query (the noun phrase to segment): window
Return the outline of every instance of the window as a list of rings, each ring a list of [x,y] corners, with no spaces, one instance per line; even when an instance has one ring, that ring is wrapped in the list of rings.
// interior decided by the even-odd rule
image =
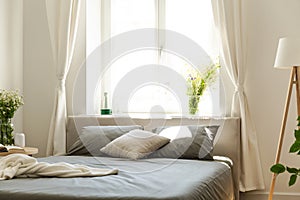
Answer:
[[[114,113],[155,113],[184,114],[188,113],[185,79],[189,69],[210,64],[211,59],[218,58],[219,48],[215,33],[210,0],[113,0],[109,1],[103,0],[92,0],[87,2],[88,9],[87,14],[97,21],[98,16],[99,23],[91,23],[88,16],[87,31],[87,39],[94,42],[87,53],[91,53],[95,46],[95,39],[89,39],[90,36],[95,37],[99,32],[97,41],[109,43],[107,50],[100,55],[104,57],[110,57],[110,61],[97,81],[88,75],[95,76],[92,69],[87,68],[87,91],[91,87],[98,88],[87,93],[88,114],[98,114],[101,104],[100,100],[104,92],[110,93],[111,104]],[[201,115],[220,115],[220,83],[218,79],[213,86],[205,93],[200,103]],[[114,57],[115,52],[122,48],[124,44],[110,38],[117,38],[126,33],[136,34],[142,28],[148,33],[142,36],[147,45],[133,48]],[[198,45],[203,52],[199,52],[197,48],[195,52],[191,44],[191,56],[196,58],[195,62],[183,55],[180,48],[188,48],[184,40],[189,40],[190,43]],[[95,12],[95,7],[99,7],[98,14],[92,14],[91,9]],[[94,31],[88,30],[98,28],[94,24],[98,24],[101,31]],[[131,42],[135,42],[134,38]]]

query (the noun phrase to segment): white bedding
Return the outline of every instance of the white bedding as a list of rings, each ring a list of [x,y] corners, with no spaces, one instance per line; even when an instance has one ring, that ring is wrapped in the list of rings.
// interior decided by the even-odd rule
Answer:
[[[34,158],[24,154],[11,154],[4,157],[0,158],[0,180],[6,180],[11,179],[15,177],[39,177],[43,176],[48,177],[65,177],[63,178],[72,177],[92,177],[110,175],[117,174],[119,170],[115,169],[94,168],[83,165],[73,164],[62,162],[52,164],[44,162],[39,162]]]

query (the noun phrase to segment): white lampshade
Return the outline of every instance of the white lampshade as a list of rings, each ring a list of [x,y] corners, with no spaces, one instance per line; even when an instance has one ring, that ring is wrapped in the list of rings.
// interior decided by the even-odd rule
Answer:
[[[277,52],[274,67],[277,68],[284,69],[288,69],[295,66],[300,66],[300,38],[280,38],[277,50]]]

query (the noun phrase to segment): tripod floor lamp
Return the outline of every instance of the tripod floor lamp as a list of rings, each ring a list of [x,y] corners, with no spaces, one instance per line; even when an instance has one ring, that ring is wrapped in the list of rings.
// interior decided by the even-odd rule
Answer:
[[[296,87],[297,107],[298,116],[300,116],[300,101],[299,90],[298,73],[297,68],[300,67],[300,38],[281,38],[279,41],[276,58],[274,67],[281,69],[290,69],[291,73],[289,83],[286,100],[281,127],[276,156],[275,160],[275,164],[278,164],[280,160],[281,152],[284,136],[287,119],[293,85],[297,86]],[[272,200],[277,175],[274,173],[272,177],[270,188],[269,196],[269,200]]]

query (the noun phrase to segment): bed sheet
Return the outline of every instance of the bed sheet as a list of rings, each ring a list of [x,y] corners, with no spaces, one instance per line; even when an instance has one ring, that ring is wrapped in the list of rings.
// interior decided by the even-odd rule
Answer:
[[[150,199],[173,200],[179,199],[196,200],[225,200],[233,199],[234,194],[233,189],[232,173],[229,165],[223,162],[195,160],[158,158],[136,160],[136,161],[125,159],[105,157],[73,156],[52,156],[54,157],[39,158],[39,162],[47,162],[51,163],[60,162],[67,162],[73,164],[81,164],[93,167],[106,168],[115,168],[119,169],[118,175],[111,175],[102,177],[82,178],[57,178],[53,177],[41,178],[20,178],[4,181],[0,181],[0,199],[10,200],[33,200],[37,199],[50,200],[56,199],[65,200],[74,200],[78,199],[85,200],[109,200],[114,199],[127,200],[146,200]]]

